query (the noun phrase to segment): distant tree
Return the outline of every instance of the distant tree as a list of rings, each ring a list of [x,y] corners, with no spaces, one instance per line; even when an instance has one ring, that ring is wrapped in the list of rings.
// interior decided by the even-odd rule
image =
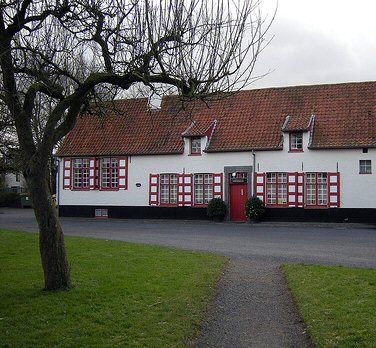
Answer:
[[[161,85],[174,87],[182,100],[207,99],[217,93],[241,88],[253,81],[252,71],[258,55],[265,44],[264,35],[269,26],[261,15],[259,2],[214,0],[44,0],[11,0],[0,2],[0,62],[1,72],[0,99],[6,107],[17,134],[23,173],[31,195],[39,230],[40,253],[44,272],[45,289],[53,290],[71,287],[70,271],[65,250],[63,234],[52,200],[48,184],[48,163],[54,147],[74,126],[78,115],[88,110],[91,102],[101,95],[114,99],[121,90],[128,90],[136,84],[143,84],[152,90]]]

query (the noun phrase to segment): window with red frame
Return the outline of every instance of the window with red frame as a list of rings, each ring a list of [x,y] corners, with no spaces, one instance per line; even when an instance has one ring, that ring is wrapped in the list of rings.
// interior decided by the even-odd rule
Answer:
[[[290,151],[303,151],[303,134],[301,133],[290,133]]]
[[[272,172],[274,173],[267,173],[266,178],[266,200],[268,205],[287,205],[287,173],[278,173]]]
[[[191,138],[191,143],[190,141],[191,146],[190,149],[190,153],[194,155],[200,155],[201,153],[201,138],[199,137],[195,137],[197,138]]]
[[[101,189],[117,189],[118,187],[119,179],[118,181],[119,167],[119,162],[117,158],[101,158],[100,170],[101,180]]]
[[[213,191],[214,193],[213,185],[214,183],[213,178],[213,174],[195,174],[194,177],[194,203],[197,205],[204,204],[208,204],[211,199],[213,199]]]
[[[160,177],[160,202],[162,205],[165,204],[170,204],[175,205],[177,204],[178,196],[178,175],[176,174],[161,174]]]
[[[328,182],[327,173],[306,173],[306,179],[305,177],[306,187],[306,206],[327,206],[328,202]]]
[[[90,163],[90,159],[86,158],[76,158],[74,159],[73,160],[73,189],[85,189],[89,188],[89,183]]]

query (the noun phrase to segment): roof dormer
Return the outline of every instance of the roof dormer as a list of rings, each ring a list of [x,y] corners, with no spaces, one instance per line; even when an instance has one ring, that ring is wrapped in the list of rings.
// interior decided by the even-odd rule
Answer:
[[[311,145],[312,140],[315,117],[315,115],[288,115],[286,118],[282,128],[284,143],[288,145],[289,152],[302,152]]]
[[[215,129],[217,122],[216,120],[209,122],[203,122],[193,121],[181,135],[185,138],[189,138],[189,154],[194,155],[201,154],[202,151],[206,151],[210,145],[210,141]]]

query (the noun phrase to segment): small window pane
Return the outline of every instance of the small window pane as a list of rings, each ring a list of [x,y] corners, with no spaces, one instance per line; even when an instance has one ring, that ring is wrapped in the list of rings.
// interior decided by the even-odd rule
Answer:
[[[213,185],[214,183],[213,174],[195,174],[194,177],[194,203],[197,204],[208,204],[208,203],[212,198],[213,200],[214,192]]]
[[[303,146],[303,134],[301,133],[291,133],[290,136],[290,149],[293,150],[302,150]]]
[[[176,174],[161,174],[160,177],[160,191],[161,189],[160,198],[161,204],[177,204],[178,200],[178,175]]]
[[[267,173],[267,182],[270,183],[276,183],[276,173]]]
[[[372,173],[372,169],[371,160],[360,160],[359,163],[359,173],[362,174],[370,174]]]
[[[192,138],[191,141],[191,153],[194,154],[200,154],[201,152],[201,138]]]

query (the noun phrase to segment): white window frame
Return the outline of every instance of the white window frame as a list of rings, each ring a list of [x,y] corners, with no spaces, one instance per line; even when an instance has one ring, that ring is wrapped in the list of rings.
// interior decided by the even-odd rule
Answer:
[[[174,173],[162,173],[164,174],[160,174],[160,205],[177,205],[178,203],[178,189],[179,175]]]
[[[119,159],[116,157],[104,157],[100,159],[100,186],[102,190],[117,190],[119,187]],[[106,166],[103,165],[106,164]]]
[[[72,186],[74,190],[82,190],[89,189],[89,185],[90,181],[89,177],[90,175],[90,159],[88,158],[74,158],[72,162],[72,180],[73,184]]]
[[[287,205],[287,172],[270,172],[266,174],[266,204],[269,205],[283,206]]]
[[[372,161],[370,160],[359,160],[359,174],[372,174]]]
[[[201,137],[192,137],[190,141],[190,154],[193,155],[201,155]]]
[[[214,175],[211,173],[196,173],[193,178],[194,186],[194,205],[207,205],[210,200],[214,198]]]
[[[305,202],[306,206],[319,207],[328,207],[328,195],[329,191],[328,187],[329,183],[328,178],[328,173],[324,172],[306,172],[305,175]]]
[[[292,132],[294,133],[290,133],[290,138],[289,136],[290,142],[290,151],[303,151],[303,133],[301,132]]]

